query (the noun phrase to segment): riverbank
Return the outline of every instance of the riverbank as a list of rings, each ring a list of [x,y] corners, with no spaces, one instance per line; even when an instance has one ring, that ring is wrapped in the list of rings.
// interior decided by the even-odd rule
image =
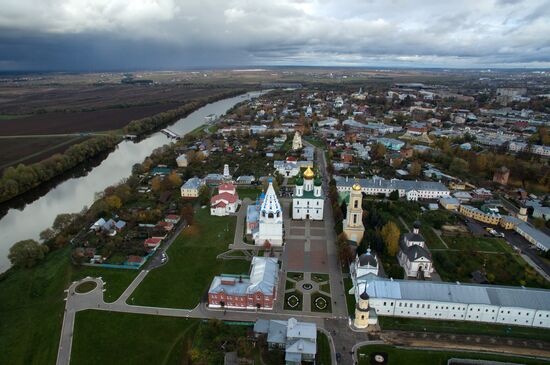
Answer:
[[[181,107],[156,114],[152,116],[132,121],[126,126],[117,130],[107,131],[105,136],[97,136],[78,144],[73,145],[62,154],[57,154],[44,160],[28,165],[21,164],[16,167],[7,167],[0,179],[0,203],[4,203],[20,195],[32,190],[92,158],[106,151],[111,150],[122,141],[122,135],[131,134],[141,137],[149,135],[202,107],[210,103],[245,93],[244,88],[221,93],[209,97],[205,97],[189,101]]]
[[[13,268],[0,275],[0,364],[55,364],[64,308],[64,291],[72,282],[88,276],[102,277],[107,284],[105,294],[106,301],[115,301],[139,271],[135,270],[117,270],[101,268],[83,268],[71,265],[70,254],[71,247],[67,246],[49,253],[44,260],[31,269],[23,269]],[[199,113],[196,124],[190,123],[176,133],[184,134],[196,129],[205,122],[203,116]],[[231,98],[225,103],[220,104],[216,114],[222,114],[243,99]],[[159,134],[145,146],[150,149],[161,143],[166,143],[166,138]],[[211,114],[213,110],[205,109],[202,114]],[[150,153],[135,156],[141,160]],[[130,151],[118,151],[114,153],[122,152],[127,155]],[[132,171],[129,165],[127,171]],[[123,176],[130,176],[129,172]],[[17,228],[11,227],[10,231]]]

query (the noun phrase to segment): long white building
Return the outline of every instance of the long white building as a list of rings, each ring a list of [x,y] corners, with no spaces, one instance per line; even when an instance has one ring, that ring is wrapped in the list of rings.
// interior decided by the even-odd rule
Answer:
[[[455,320],[535,327],[550,328],[550,290],[530,288],[489,285],[469,284],[408,280],[392,280],[369,274],[364,282],[357,286],[355,292],[356,301],[359,303],[365,290],[368,295],[368,307],[374,309],[377,316],[390,316],[447,320]]]
[[[337,191],[342,192],[346,192],[351,191],[353,185],[358,182],[361,187],[361,191],[367,195],[377,195],[381,194],[388,196],[394,191],[398,191],[400,198],[404,197],[408,200],[412,201],[416,201],[420,199],[436,199],[445,198],[450,196],[450,192],[444,184],[438,182],[405,180],[394,179],[388,180],[377,177],[370,179],[352,179],[340,176],[335,176]]]

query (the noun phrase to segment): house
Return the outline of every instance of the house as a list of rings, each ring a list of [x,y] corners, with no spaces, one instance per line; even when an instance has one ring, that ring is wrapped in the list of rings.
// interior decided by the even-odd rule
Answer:
[[[189,179],[181,186],[180,191],[182,197],[185,198],[195,198],[199,196],[200,187],[203,185],[203,181],[199,178],[198,177],[194,177]]]
[[[176,158],[176,162],[178,167],[187,167],[188,165],[188,160],[186,154],[182,154]]]
[[[425,244],[424,237],[419,233],[420,224],[416,221],[414,224],[413,231],[403,235],[400,245],[400,251],[398,255],[398,260],[400,264],[404,269],[407,276],[419,279],[430,278],[433,271],[433,265],[431,255]]]
[[[252,260],[250,276],[224,274],[214,277],[210,286],[208,293],[208,306],[211,308],[223,308],[246,309],[250,310],[263,309],[271,310],[277,295],[277,289],[279,266],[276,258],[254,256]]]
[[[216,186],[223,183],[224,181],[224,175],[217,173],[213,173],[206,175],[204,179],[204,183],[210,186]]]
[[[163,176],[168,175],[170,174],[172,170],[166,166],[164,165],[160,165],[155,167],[154,167],[150,170],[150,174],[154,176]]]
[[[383,145],[388,149],[395,151],[400,151],[400,150],[405,144],[405,142],[397,140],[398,139],[388,138],[380,138],[376,139],[376,142],[381,144]]]
[[[129,255],[124,263],[124,264],[128,266],[140,267],[146,260],[145,257],[138,256],[136,255]]]
[[[171,223],[175,225],[175,224],[179,223],[179,222],[181,218],[179,215],[171,214],[170,214],[165,217],[164,221],[167,222]]]
[[[255,181],[255,177],[251,175],[242,175],[244,176],[239,176],[236,180],[236,184],[239,185],[250,185]]]
[[[156,250],[157,247],[161,244],[162,240],[162,238],[156,237],[151,237],[153,238],[149,238],[145,239],[144,244],[145,248],[148,250]]]
[[[266,335],[268,346],[275,349],[285,349],[285,365],[300,365],[304,362],[314,363],[317,349],[316,339],[317,337],[317,328],[315,323],[300,322],[293,318],[286,320],[272,320],[258,319],[254,326],[254,332],[258,335]]]
[[[459,200],[455,198],[450,197],[448,198],[442,198],[439,200],[439,204],[445,209],[450,210],[456,210],[458,209],[460,204]]]
[[[174,224],[170,222],[162,221],[161,221],[157,223],[157,227],[161,228],[168,232],[173,230],[174,226]]]
[[[499,224],[501,218],[500,214],[487,209],[486,210],[482,210],[470,205],[460,205],[459,212],[465,216],[487,224],[495,225]]]
[[[220,216],[225,216],[236,212],[241,202],[239,198],[238,194],[234,185],[230,183],[224,183],[218,187],[218,194],[213,196],[210,201],[211,205],[210,212],[211,210],[211,215]]]
[[[503,185],[507,185],[508,180],[509,178],[510,170],[504,166],[503,166],[498,169],[495,172],[493,176],[493,182]]]

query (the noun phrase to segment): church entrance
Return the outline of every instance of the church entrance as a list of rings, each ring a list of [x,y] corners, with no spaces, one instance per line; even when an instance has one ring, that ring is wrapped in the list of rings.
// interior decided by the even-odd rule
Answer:
[[[310,215],[308,214],[306,214],[306,219],[309,220],[310,219]]]

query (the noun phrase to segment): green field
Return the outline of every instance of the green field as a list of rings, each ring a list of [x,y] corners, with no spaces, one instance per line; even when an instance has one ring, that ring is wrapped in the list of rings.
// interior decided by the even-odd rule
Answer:
[[[21,270],[11,270],[2,276],[0,280],[0,364],[55,364],[63,314],[65,304],[64,299],[66,295],[64,291],[72,282],[87,276],[102,276],[107,283],[105,295],[107,301],[113,301],[119,296],[138,272],[131,270],[118,270],[99,268],[81,268],[72,266],[69,259],[69,246],[49,254],[44,262],[31,269]]]
[[[183,357],[183,349],[198,326],[200,321],[191,319],[154,316],[110,312],[92,311],[77,312],[75,325],[71,358],[71,363],[80,365],[87,364],[180,364],[181,360],[177,354]]]
[[[257,198],[261,195],[262,191],[261,188],[237,188],[237,192],[241,200],[248,198],[253,202],[255,202]]]
[[[293,291],[285,294],[284,299],[284,309],[286,310],[301,311],[303,307],[303,294],[299,291]],[[295,295],[298,299],[298,305],[294,307],[291,307],[288,303],[288,298],[293,295]]]
[[[355,312],[355,296],[352,294],[348,294],[350,289],[352,288],[352,282],[351,278],[344,278],[344,285],[346,294],[346,298],[348,313],[352,318],[354,318]]]
[[[77,314],[74,332],[71,363],[76,365],[95,364],[153,364],[174,365],[191,364],[191,359],[195,359],[192,364],[223,364],[223,351],[221,347],[222,343],[228,351],[238,350],[248,358],[252,358],[259,363],[259,350],[253,347],[250,341],[244,341],[249,326],[237,325],[230,325],[217,321],[208,322],[195,319],[97,311],[88,310]]]
[[[331,349],[329,341],[326,335],[318,330],[317,335],[317,346],[316,365],[332,365],[331,358]]]
[[[497,336],[521,338],[525,338],[529,339],[536,338],[541,340],[550,341],[550,330],[529,327],[511,326],[492,324],[486,324],[472,323],[464,321],[445,321],[421,319],[379,316],[379,323],[383,330],[420,331],[465,334],[492,335]]]
[[[466,251],[483,251],[499,253],[500,252],[509,252],[506,246],[506,242],[501,239],[496,238],[474,237],[461,237],[443,236],[443,238],[451,250],[452,249],[456,249]]]
[[[185,229],[170,247],[167,252],[169,259],[165,265],[150,272],[131,297],[132,303],[140,305],[190,309],[195,307],[206,292],[211,281],[214,276],[222,273],[229,274],[248,274],[251,262],[244,260],[217,260],[215,256],[227,250],[229,243],[233,242],[236,222],[236,216],[224,217],[210,216],[209,209],[199,209],[195,215],[195,221],[193,225]]]
[[[95,277],[101,277],[105,283],[104,287],[106,290],[104,293],[104,300],[107,302],[114,302],[124,291],[130,284],[140,271],[138,270],[104,268],[99,268],[82,266],[73,268],[71,278],[72,281],[77,281],[88,276]]]
[[[547,361],[526,358],[484,353],[463,352],[453,351],[455,352],[430,350],[405,349],[386,345],[369,345],[361,347],[358,351],[359,365],[367,365],[371,364],[369,355],[374,352],[375,353],[381,352],[387,354],[388,364],[395,365],[421,364],[426,365],[446,365],[448,360],[451,358],[476,359],[497,361],[506,362],[515,362],[526,365],[548,363]]]

